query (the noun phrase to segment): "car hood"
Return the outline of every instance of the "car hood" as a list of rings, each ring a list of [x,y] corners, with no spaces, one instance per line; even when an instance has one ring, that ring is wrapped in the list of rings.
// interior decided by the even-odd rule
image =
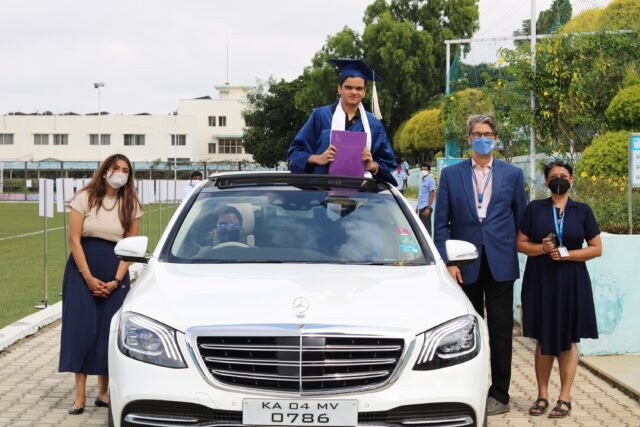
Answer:
[[[123,311],[133,311],[154,319],[183,332],[193,326],[252,324],[272,324],[295,323],[394,327],[410,329],[417,334],[453,318],[474,311],[458,286],[451,279],[444,266],[380,266],[285,264],[171,264],[153,261],[132,288],[123,306]],[[302,296],[308,304],[303,314],[297,313],[293,300]]]

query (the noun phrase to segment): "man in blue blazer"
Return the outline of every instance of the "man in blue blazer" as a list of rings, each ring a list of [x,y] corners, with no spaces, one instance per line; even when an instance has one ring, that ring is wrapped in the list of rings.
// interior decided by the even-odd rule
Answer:
[[[487,411],[490,416],[509,411],[509,388],[511,372],[513,313],[513,283],[519,276],[519,266],[516,245],[516,239],[519,221],[527,203],[526,199],[523,174],[521,170],[503,161],[493,158],[492,153],[497,141],[498,133],[494,118],[489,115],[473,115],[467,120],[467,139],[473,151],[471,158],[443,169],[440,174],[435,210],[434,227],[434,239],[441,256],[446,260],[445,242],[450,239],[464,240],[473,243],[477,248],[480,255],[474,263],[458,267],[448,266],[449,273],[460,285],[478,313],[484,317],[486,307],[491,355],[492,384],[488,392]]]

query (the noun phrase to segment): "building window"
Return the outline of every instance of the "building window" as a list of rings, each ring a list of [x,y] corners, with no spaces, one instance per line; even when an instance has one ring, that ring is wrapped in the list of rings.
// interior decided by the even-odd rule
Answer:
[[[53,145],[68,145],[68,134],[53,134]]]
[[[210,127],[215,127],[216,125],[216,116],[209,116],[208,118],[208,122]]]
[[[242,140],[239,138],[222,138],[218,140],[219,146],[219,154],[243,154]]]
[[[167,162],[169,165],[173,165],[175,161],[176,166],[177,165],[190,165],[191,161],[190,158],[173,158],[169,157],[168,159],[167,157]]]
[[[13,145],[13,134],[0,134],[0,145]]]
[[[110,145],[110,134],[100,134],[100,138],[101,144],[99,145]],[[90,134],[90,145],[98,145],[98,134]]]
[[[225,127],[226,125],[226,116],[218,116],[218,125],[221,127]]]
[[[216,152],[216,143],[209,143],[208,146],[208,153],[211,154],[215,154]]]
[[[145,135],[143,134],[125,134],[124,137],[124,145],[127,146],[140,146],[145,145]]]
[[[186,146],[186,135],[184,134],[177,134],[179,135],[172,134],[171,137],[171,145],[173,146],[177,145],[178,146]]]
[[[49,143],[49,134],[34,134],[34,145],[48,145]]]

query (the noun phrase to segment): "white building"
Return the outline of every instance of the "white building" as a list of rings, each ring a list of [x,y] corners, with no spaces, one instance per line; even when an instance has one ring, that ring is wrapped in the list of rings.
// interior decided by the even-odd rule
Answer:
[[[31,161],[35,162],[46,159],[54,159],[62,161],[99,161],[114,153],[123,153],[135,162],[173,162],[174,158],[186,162],[231,162],[252,161],[252,156],[245,153],[242,144],[242,131],[244,123],[241,113],[246,103],[246,96],[254,88],[250,86],[232,86],[228,84],[214,87],[220,92],[218,100],[207,97],[195,99],[182,99],[178,101],[177,114],[159,115],[140,114],[136,115],[97,114],[87,115],[64,114],[34,115],[9,113],[0,117],[0,160]],[[98,134],[102,142],[98,146]]]

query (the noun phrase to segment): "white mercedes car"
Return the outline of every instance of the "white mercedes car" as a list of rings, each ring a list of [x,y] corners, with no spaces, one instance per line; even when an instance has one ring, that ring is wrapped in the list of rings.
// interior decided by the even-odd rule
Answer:
[[[148,263],[111,324],[109,355],[110,395],[109,424],[118,426],[461,426],[486,424],[485,406],[488,388],[489,350],[485,323],[450,276],[431,239],[403,196],[392,186],[372,179],[277,173],[234,173],[217,175],[200,185],[175,213],[152,255],[148,258],[146,237],[130,237],[119,242],[115,253],[123,259]],[[477,257],[474,245],[459,241],[448,241],[448,258],[454,263],[469,262]]]

